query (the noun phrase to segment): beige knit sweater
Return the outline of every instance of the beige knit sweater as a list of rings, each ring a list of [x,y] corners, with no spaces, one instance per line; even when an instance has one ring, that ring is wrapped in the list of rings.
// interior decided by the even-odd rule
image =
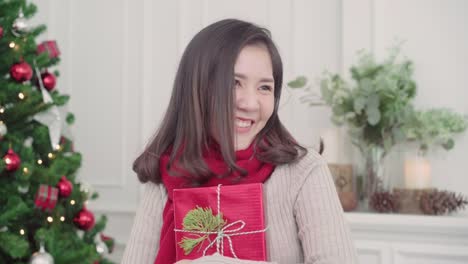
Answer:
[[[325,161],[318,153],[310,149],[308,154],[298,162],[288,165],[277,166],[270,178],[264,183],[265,209],[266,220],[268,227],[266,237],[268,260],[272,263],[290,264],[297,263],[332,264],[346,264],[356,263],[356,253],[331,176]],[[160,231],[162,223],[162,212],[167,198],[167,194],[164,186],[147,182],[141,204],[137,211],[130,237],[123,256],[122,264],[153,264],[159,247]],[[227,264],[244,263],[266,263],[264,262],[246,261],[215,255],[194,260],[191,264],[210,263],[223,263]]]

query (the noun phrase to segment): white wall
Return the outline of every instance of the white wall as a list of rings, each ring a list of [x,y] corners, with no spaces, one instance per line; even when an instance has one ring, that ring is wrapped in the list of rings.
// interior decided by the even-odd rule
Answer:
[[[218,19],[232,17],[253,21],[270,29],[283,57],[286,81],[302,73],[314,79],[324,70],[345,72],[355,60],[355,50],[362,48],[373,50],[380,59],[386,55],[385,49],[391,45],[395,37],[407,40],[403,51],[415,64],[415,77],[418,83],[417,105],[423,107],[449,107],[468,115],[468,30],[468,1],[458,0],[399,0],[311,1],[191,0],[165,1],[143,0],[78,0],[35,0],[41,10],[35,20],[47,23],[49,30],[45,38],[58,40],[62,53],[61,76],[58,82],[59,89],[71,95],[71,110],[77,115],[74,129],[76,149],[85,155],[79,177],[94,186],[101,195],[100,199],[91,206],[95,211],[109,214],[109,232],[121,242],[126,241],[141,189],[131,168],[131,163],[154,130],[163,114],[169,98],[174,75],[179,58],[190,38],[203,27]],[[332,126],[329,120],[329,111],[325,108],[309,108],[297,102],[298,92],[284,91],[280,114],[283,121],[300,142],[310,146],[316,145],[319,134]],[[457,138],[455,149],[447,153],[441,151],[431,157],[434,168],[433,181],[435,186],[468,194],[468,179],[465,167],[468,160],[464,152],[468,147],[468,134]],[[401,170],[402,149],[392,157],[390,171],[399,177]],[[343,154],[350,153],[348,145],[342,145],[343,152],[339,158],[342,162],[355,159]]]

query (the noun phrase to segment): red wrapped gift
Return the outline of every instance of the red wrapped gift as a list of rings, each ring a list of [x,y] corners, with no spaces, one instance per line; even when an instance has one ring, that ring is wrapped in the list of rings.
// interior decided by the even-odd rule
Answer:
[[[195,259],[207,255],[211,255],[217,252],[222,255],[241,259],[262,261],[266,261],[266,252],[264,210],[262,183],[224,186],[180,189],[175,189],[173,194],[176,247],[176,260],[187,259]]]
[[[58,196],[58,189],[54,187],[42,184],[41,184],[37,192],[35,200],[35,205],[42,210],[45,210],[50,211],[55,208]]]
[[[39,54],[43,52],[48,52],[49,56],[49,58],[57,58],[60,54],[56,41],[45,41],[43,42],[37,46],[37,53]]]

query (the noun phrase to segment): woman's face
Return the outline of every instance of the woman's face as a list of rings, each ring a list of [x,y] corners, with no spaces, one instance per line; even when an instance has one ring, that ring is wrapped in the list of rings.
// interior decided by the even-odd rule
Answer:
[[[266,124],[273,112],[274,108],[274,85],[272,65],[270,55],[266,46],[260,45],[249,45],[244,47],[241,51],[236,61],[234,69],[235,73],[235,121],[234,119],[235,150],[241,150],[247,148],[256,136]]]

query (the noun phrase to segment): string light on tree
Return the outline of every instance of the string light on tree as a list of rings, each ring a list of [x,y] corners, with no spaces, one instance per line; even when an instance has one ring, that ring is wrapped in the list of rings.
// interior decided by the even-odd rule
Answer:
[[[48,216],[47,219],[48,222],[51,223],[53,222],[53,218],[50,216]]]
[[[10,42],[9,45],[9,47],[13,49],[13,47],[14,49],[16,45],[15,42]]]
[[[19,99],[24,100],[25,96],[24,93],[20,92],[19,94],[18,92],[18,97]]]
[[[39,165],[42,165],[43,161],[40,159],[38,159],[37,162]]]
[[[22,235],[26,234],[25,233],[24,229],[20,229],[20,234]]]

